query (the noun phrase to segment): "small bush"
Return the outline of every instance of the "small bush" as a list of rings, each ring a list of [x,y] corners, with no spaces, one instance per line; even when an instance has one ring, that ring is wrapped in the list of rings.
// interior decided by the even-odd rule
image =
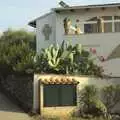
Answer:
[[[98,116],[102,115],[106,115],[104,114],[107,113],[107,109],[103,102],[100,100],[98,95],[99,93],[97,88],[93,85],[88,85],[90,86],[86,86],[84,89],[82,95],[81,93],[81,98],[80,102],[83,107],[82,108],[82,115],[83,113],[87,114],[91,114],[96,116],[100,115]]]
[[[115,86],[111,85],[110,86],[104,87],[102,93],[104,101],[105,104],[107,108],[109,113],[110,113],[112,108],[118,103],[120,102],[120,85],[113,85]]]

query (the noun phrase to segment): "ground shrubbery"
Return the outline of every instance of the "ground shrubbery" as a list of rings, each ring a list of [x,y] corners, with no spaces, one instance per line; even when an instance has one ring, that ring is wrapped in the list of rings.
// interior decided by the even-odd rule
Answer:
[[[107,109],[103,102],[99,99],[98,92],[98,88],[97,88],[93,85],[89,85],[91,86],[85,86],[84,90],[83,88],[83,93],[81,93],[80,106],[81,107],[82,105],[82,111],[80,112],[83,112],[85,114],[91,114],[95,116],[105,115],[107,113]]]
[[[90,86],[85,86],[85,87],[82,92],[79,93],[81,94],[80,101],[80,107],[77,112],[77,116],[80,117],[89,119],[98,117],[102,117],[104,119],[111,120],[116,117],[120,119],[120,113],[112,112],[112,110],[119,102],[120,104],[120,85],[110,85],[105,87],[101,89],[99,89],[93,85],[88,85]],[[75,115],[75,114],[76,113],[72,114]]]
[[[33,97],[33,74],[31,74],[33,72],[34,64],[35,49],[36,43],[35,39],[35,35],[34,33],[23,30],[12,30],[10,29],[6,31],[0,37],[0,86],[6,95],[11,98],[26,111],[28,111],[32,109],[32,106],[33,102],[32,103]],[[30,74],[28,74],[29,72]]]
[[[109,85],[111,86],[107,86],[103,88],[102,92],[102,96],[104,100],[104,104],[105,104],[107,108],[109,113],[113,112],[111,111],[113,107],[115,107],[120,101],[120,85],[115,85],[117,86]]]
[[[2,77],[2,79],[6,79],[7,76],[11,74],[25,74],[30,72],[30,70],[34,69],[34,60],[36,45],[35,37],[34,33],[23,30],[19,30],[15,31],[10,29],[6,31],[5,31],[1,37],[0,38],[0,77]]]
[[[30,119],[33,120],[108,120],[108,119],[101,117],[96,117],[92,118],[94,117],[88,118],[77,117],[73,117],[65,118],[66,119],[56,117],[52,118],[47,117],[49,118],[44,117],[42,118],[38,115],[35,116]]]

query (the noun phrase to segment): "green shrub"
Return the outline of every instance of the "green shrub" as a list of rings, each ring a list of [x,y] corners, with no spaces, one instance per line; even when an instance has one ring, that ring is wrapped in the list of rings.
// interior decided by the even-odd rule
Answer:
[[[111,86],[104,87],[102,91],[102,95],[103,95],[104,102],[107,108],[109,113],[111,112],[111,110],[116,104],[120,102],[120,85],[109,85]]]
[[[91,114],[95,114],[94,113],[98,115],[103,115],[107,113],[107,109],[103,102],[99,99],[94,99],[96,100],[91,101],[90,107],[91,105],[90,112]]]
[[[102,77],[102,72],[103,72],[102,68],[96,65],[93,60],[90,53],[82,48],[81,44],[76,44],[73,46],[70,44],[66,44],[66,46],[64,40],[61,46],[57,46],[51,45],[47,48],[42,50],[39,56],[36,57],[36,71],[44,73],[50,73],[65,74],[69,74],[86,75],[91,75],[95,76]]]
[[[107,119],[102,117],[91,117],[87,118],[75,117],[69,117],[65,119],[64,120],[109,120],[111,119]],[[46,117],[42,118],[38,115],[31,118],[33,119],[30,120],[63,120],[61,117],[61,119],[59,118],[52,118]]]
[[[88,85],[90,86],[85,86],[85,88],[84,88],[82,93],[81,96],[80,102],[83,107],[82,110],[83,108],[82,112],[86,114],[92,114],[96,116],[97,115],[105,115],[107,113],[107,109],[103,102],[100,100],[98,94],[99,94],[98,89],[99,88],[97,88],[93,85]]]

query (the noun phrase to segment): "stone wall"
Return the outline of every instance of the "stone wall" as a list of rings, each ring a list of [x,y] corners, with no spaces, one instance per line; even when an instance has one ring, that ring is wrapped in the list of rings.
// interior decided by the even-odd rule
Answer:
[[[1,86],[3,90],[3,92],[9,96],[7,97],[13,98],[11,99],[15,102],[27,112],[32,110],[33,104],[33,75],[25,75],[23,76],[9,75],[6,79],[1,81]]]

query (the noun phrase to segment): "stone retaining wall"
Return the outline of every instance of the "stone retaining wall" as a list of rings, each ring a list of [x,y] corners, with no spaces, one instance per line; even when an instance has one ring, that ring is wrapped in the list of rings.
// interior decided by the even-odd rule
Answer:
[[[4,93],[5,92],[8,96],[8,97],[13,98],[11,99],[15,101],[13,102],[15,102],[27,112],[32,110],[33,104],[33,75],[17,76],[19,75],[15,76],[17,75],[9,75],[6,79],[1,81],[1,85]]]

